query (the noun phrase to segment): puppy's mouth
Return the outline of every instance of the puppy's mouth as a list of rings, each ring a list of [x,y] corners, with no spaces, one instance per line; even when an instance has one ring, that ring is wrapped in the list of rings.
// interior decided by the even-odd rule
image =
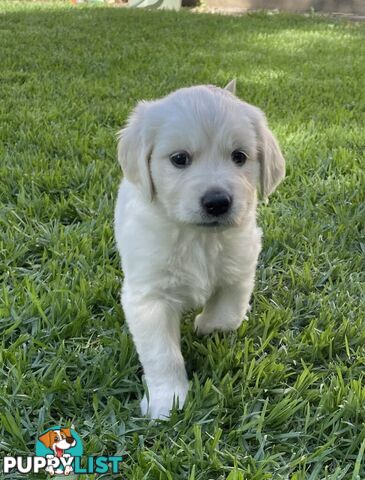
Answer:
[[[63,449],[59,448],[56,446],[56,453],[57,457],[62,457],[63,455],[63,451],[64,453]]]
[[[206,227],[208,228],[211,227],[215,227],[222,226],[222,223],[221,223],[217,221],[212,221],[214,222],[204,222],[198,223],[195,225],[199,226]]]
[[[210,228],[215,228],[224,229],[229,228],[234,226],[235,224],[230,218],[222,219],[224,218],[217,220],[209,220],[198,222],[194,225],[201,227],[209,229]]]

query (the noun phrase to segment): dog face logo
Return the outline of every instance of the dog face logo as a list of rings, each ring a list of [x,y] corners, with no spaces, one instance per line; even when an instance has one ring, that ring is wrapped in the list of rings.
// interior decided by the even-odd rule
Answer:
[[[81,457],[83,453],[82,442],[77,433],[71,428],[66,428],[58,426],[46,431],[39,436],[36,445],[36,455],[46,457],[47,461],[46,471],[51,475],[70,475],[73,471],[73,461],[74,457]]]
[[[72,447],[76,446],[76,441],[72,435],[70,428],[62,428],[59,430],[51,430],[45,433],[38,438],[45,446],[53,451],[55,456],[60,457],[64,456],[64,452]]]

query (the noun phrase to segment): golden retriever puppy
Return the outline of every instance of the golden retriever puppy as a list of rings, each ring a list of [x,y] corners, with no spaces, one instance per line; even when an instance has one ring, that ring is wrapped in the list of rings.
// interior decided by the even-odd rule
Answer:
[[[117,156],[124,172],[118,195],[115,212],[115,234],[125,276],[122,292],[122,303],[126,319],[143,367],[148,393],[141,401],[141,412],[153,418],[167,418],[174,403],[182,408],[188,391],[188,381],[180,346],[180,317],[185,310],[203,306],[202,312],[194,320],[198,334],[206,335],[215,330],[227,331],[237,329],[245,317],[254,285],[255,270],[261,246],[261,231],[256,224],[257,190],[264,199],[273,192],[285,175],[285,162],[277,142],[267,124],[264,114],[257,108],[242,101],[235,96],[235,81],[231,81],[224,90],[214,86],[197,86],[180,89],[159,100],[140,102],[130,116],[126,127],[121,130]]]

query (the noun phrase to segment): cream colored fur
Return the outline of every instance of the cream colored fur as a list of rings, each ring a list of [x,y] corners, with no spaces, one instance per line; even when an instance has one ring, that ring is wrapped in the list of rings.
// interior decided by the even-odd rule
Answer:
[[[148,391],[141,403],[142,413],[154,418],[168,418],[174,399],[182,408],[188,391],[188,382],[180,347],[180,320],[182,313],[188,309],[204,307],[202,313],[196,317],[195,326],[198,334],[208,334],[214,330],[227,331],[237,329],[245,317],[254,285],[255,270],[261,246],[261,231],[256,225],[257,189],[265,199],[283,179],[285,172],[284,160],[276,140],[268,127],[263,113],[257,108],[239,100],[234,94],[235,82],[231,82],[225,89],[209,86],[199,86],[181,89],[159,100],[139,103],[120,134],[118,157],[124,172],[124,177],[119,190],[115,213],[115,234],[125,276],[121,303],[143,367]],[[202,196],[210,189],[221,188],[229,192],[233,200],[231,210],[214,224],[201,207]],[[170,161],[170,155],[182,150],[190,153],[192,161],[186,168],[178,169]],[[240,167],[231,160],[231,152],[238,148],[248,155],[246,163]]]

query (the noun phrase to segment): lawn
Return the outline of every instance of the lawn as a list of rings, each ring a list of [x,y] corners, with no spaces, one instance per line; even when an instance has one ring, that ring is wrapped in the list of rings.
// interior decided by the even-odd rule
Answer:
[[[0,455],[33,453],[36,436],[51,426],[74,423],[88,455],[121,454],[124,459],[121,478],[162,480],[365,479],[365,337],[364,230],[365,207],[364,157],[365,143],[365,25],[314,16],[251,14],[240,18],[183,12],[132,11],[107,7],[71,7],[65,2],[32,3],[0,0],[0,339]],[[150,422],[140,416],[139,401],[142,395],[141,368],[118,301],[122,276],[113,237],[113,207],[121,173],[116,160],[116,133],[138,99],[159,97],[179,87],[202,83],[224,84],[237,77],[238,96],[263,108],[287,158],[287,178],[267,204],[260,207],[259,222],[264,230],[264,247],[260,259],[251,313],[238,332],[197,338],[193,331],[192,313],[187,313],[182,325],[182,348],[192,385],[185,408],[166,422]]]

